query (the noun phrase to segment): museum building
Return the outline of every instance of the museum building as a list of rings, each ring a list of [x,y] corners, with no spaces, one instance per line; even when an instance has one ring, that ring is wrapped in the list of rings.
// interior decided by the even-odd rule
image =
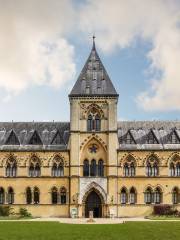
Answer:
[[[70,110],[70,122],[0,122],[0,205],[11,205],[17,212],[20,207],[26,208],[33,216],[52,217],[72,217],[72,213],[78,217],[88,217],[91,210],[95,217],[104,217],[145,216],[151,213],[155,204],[171,204],[180,210],[180,121],[117,121],[117,113],[118,95],[100,59],[93,38],[93,45],[89,56],[69,96]]]

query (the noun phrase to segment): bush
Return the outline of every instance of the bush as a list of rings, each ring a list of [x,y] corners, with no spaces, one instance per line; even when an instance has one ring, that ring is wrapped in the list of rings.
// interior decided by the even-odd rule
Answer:
[[[22,217],[31,217],[32,216],[31,213],[30,214],[26,208],[20,208],[19,211],[19,216]]]
[[[155,205],[153,210],[153,214],[156,215],[167,215],[165,216],[172,215],[179,215],[179,213],[177,209],[175,209],[170,205]]]
[[[9,216],[13,214],[13,208],[9,206],[0,206],[0,216]]]

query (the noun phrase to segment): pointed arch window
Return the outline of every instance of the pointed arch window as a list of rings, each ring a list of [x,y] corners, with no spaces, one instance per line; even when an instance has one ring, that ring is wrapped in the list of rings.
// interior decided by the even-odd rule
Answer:
[[[135,165],[133,161],[130,165],[130,175],[131,177],[135,176]]]
[[[172,177],[176,176],[176,168],[174,163],[172,161],[170,164],[170,176]]]
[[[63,161],[61,159],[57,158],[56,158],[53,163],[52,170],[52,176],[55,177],[59,177],[64,176],[64,168]]]
[[[92,176],[96,176],[96,172],[97,168],[96,164],[96,160],[93,159],[91,162],[90,171],[90,175]]]
[[[51,192],[52,204],[57,204],[58,202],[58,191],[56,187],[54,187]]]
[[[32,159],[30,163],[29,170],[29,177],[40,177],[41,173],[41,169],[39,161],[39,159],[37,159],[36,157]]]
[[[88,116],[87,125],[87,129],[88,131],[92,131],[93,129],[93,119],[92,115],[90,115]]]
[[[13,204],[14,202],[14,191],[12,187],[10,187],[8,188],[7,199],[7,203],[9,204]]]
[[[5,192],[3,188],[1,186],[0,189],[0,204],[4,204],[5,202]]]
[[[60,200],[61,204],[66,204],[67,199],[66,195],[66,191],[67,192],[65,187],[62,187],[60,190]]]
[[[129,176],[129,167],[127,163],[125,163],[124,166],[124,176],[127,177]]]
[[[89,172],[89,162],[86,158],[86,160],[84,160],[83,165],[83,176],[89,176],[90,175]]]
[[[40,202],[40,192],[38,188],[36,187],[35,186],[33,193],[34,200],[34,204],[39,204]]]
[[[121,204],[126,204],[128,202],[128,198],[127,191],[125,188],[122,188],[120,196]]]
[[[9,159],[8,159],[6,167],[6,177],[16,177],[17,173],[17,165],[15,159],[11,158]]]
[[[154,203],[156,204],[160,204],[162,200],[162,192],[160,188],[158,187],[157,187],[154,192]]]
[[[153,202],[153,192],[151,188],[147,188],[144,194],[145,199],[145,203],[148,204],[154,203]]]
[[[98,162],[98,175],[99,177],[103,177],[104,175],[104,164],[102,159],[101,158]]]
[[[146,164],[146,175],[149,177],[154,177],[158,176],[159,172],[158,162],[157,159],[156,159],[152,157],[153,158],[149,158]]]
[[[136,196],[136,191],[134,187],[133,186],[130,190],[129,196],[129,200],[130,204],[135,204],[136,202],[137,194]]]
[[[136,168],[135,167],[135,162],[134,157],[133,159],[130,155],[126,160],[126,162],[124,164],[123,168],[124,176],[127,177],[134,177],[135,175]]]
[[[172,192],[172,203],[174,204],[178,204],[180,202],[179,191],[177,187],[174,187],[173,191]]]
[[[94,120],[95,125],[94,128],[96,131],[100,131],[101,127],[100,115],[99,117],[98,113],[95,117],[95,122]]]
[[[88,116],[87,123],[87,130],[90,131],[100,131],[101,129],[101,118],[99,114],[95,108],[92,108]]]
[[[26,192],[26,203],[28,204],[32,204],[32,192],[30,187],[27,187]]]
[[[176,176],[179,177],[180,177],[180,163],[179,161],[176,165]]]

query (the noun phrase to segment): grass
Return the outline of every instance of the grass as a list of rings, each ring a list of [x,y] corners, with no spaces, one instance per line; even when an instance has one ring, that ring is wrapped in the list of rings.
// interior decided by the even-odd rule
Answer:
[[[148,219],[155,220],[177,220],[178,221],[179,220],[180,222],[180,217],[172,216],[149,216]]]
[[[145,240],[176,240],[180,240],[180,222],[129,222],[124,224],[100,225],[83,225],[61,224],[57,222],[0,222],[0,240]]]
[[[0,216],[0,219],[1,221],[4,220],[2,221],[7,220],[20,220],[27,219],[31,219],[34,217],[23,217],[15,215],[10,215],[12,216]]]

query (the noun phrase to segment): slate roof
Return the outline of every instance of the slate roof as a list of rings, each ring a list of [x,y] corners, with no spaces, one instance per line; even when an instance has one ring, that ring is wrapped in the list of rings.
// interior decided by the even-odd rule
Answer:
[[[91,95],[98,96],[118,96],[118,95],[106,71],[104,67],[98,54],[95,46],[94,37],[93,38],[93,46],[89,56],[77,80],[70,94],[69,95],[70,97],[81,96],[93,96]]]
[[[41,150],[66,150],[69,139],[69,132],[70,126],[69,122],[0,122],[0,150],[23,150],[27,151],[36,150],[36,151]],[[11,132],[15,133],[16,137],[18,138],[18,142],[14,144],[10,144],[9,137],[13,133]],[[40,139],[37,144],[34,144],[30,143],[32,138],[36,132]],[[53,144],[52,141],[57,133],[60,135],[58,144]]]
[[[68,146],[70,127],[70,122],[0,122],[0,151],[39,151],[50,150],[55,151],[68,150]],[[118,130],[119,150],[180,150],[180,121],[122,121],[118,123]],[[32,141],[32,136],[36,136],[37,144]],[[173,133],[176,140],[176,142],[171,142]],[[148,142],[149,136],[151,141],[154,139],[154,144]],[[13,139],[14,143],[11,143],[11,136]],[[56,139],[57,135],[58,137],[57,142]]]
[[[180,121],[120,121],[122,122],[118,122],[118,131],[119,149],[124,150],[161,150],[159,149],[179,150],[180,148]],[[148,143],[148,136],[151,132],[151,137],[153,136],[155,139],[154,144],[150,143]],[[127,136],[128,132],[130,137],[131,135],[133,139],[130,144],[128,140]],[[177,141],[173,142],[171,138],[171,137],[173,133]]]

